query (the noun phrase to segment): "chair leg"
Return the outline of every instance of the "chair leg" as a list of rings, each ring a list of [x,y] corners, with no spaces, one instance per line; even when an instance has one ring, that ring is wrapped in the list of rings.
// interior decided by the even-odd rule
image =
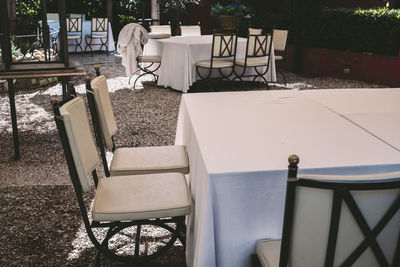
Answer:
[[[286,78],[283,72],[284,71],[279,70],[277,71],[282,75],[284,82],[285,87],[287,85],[286,80]]]

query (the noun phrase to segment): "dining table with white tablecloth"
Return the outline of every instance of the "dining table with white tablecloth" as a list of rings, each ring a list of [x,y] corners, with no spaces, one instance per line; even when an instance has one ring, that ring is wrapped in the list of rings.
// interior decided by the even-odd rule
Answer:
[[[163,86],[168,86],[172,88],[186,93],[192,84],[200,78],[197,76],[195,64],[199,61],[211,59],[212,35],[203,35],[199,36],[177,36],[161,39],[151,39],[144,47],[143,55],[162,55],[162,62],[159,70],[158,71],[158,85]],[[276,82],[276,73],[273,46],[271,50],[271,55],[268,60],[270,60],[269,69],[265,76],[268,81]],[[245,58],[246,44],[247,40],[244,38],[238,38],[236,58]],[[247,71],[255,71],[250,69]]]
[[[360,89],[358,90],[301,90],[231,92],[188,94],[182,96],[177,128],[176,144],[187,146],[190,165],[190,190],[194,205],[187,222],[186,259],[188,266],[217,267],[245,267],[251,265],[251,254],[255,253],[257,240],[281,237],[285,198],[288,157],[292,153],[300,156],[299,172],[318,174],[364,174],[400,171],[400,109],[398,104],[400,99],[400,89]],[[393,218],[396,223],[400,223],[400,213]]]

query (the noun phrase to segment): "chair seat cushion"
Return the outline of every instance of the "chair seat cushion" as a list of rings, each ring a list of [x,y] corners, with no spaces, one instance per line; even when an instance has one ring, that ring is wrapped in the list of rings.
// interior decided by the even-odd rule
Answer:
[[[113,221],[136,220],[171,217],[184,216],[190,214],[191,210],[191,201],[187,183],[184,175],[180,173],[165,173],[161,174],[134,175],[130,176],[116,176],[100,179],[96,192],[92,213],[93,221]]]
[[[275,61],[283,60],[283,56],[277,55],[275,55],[274,59],[275,57]]]
[[[189,172],[189,165],[188,158],[185,146],[158,146],[154,147],[135,147],[119,148],[115,150],[113,159],[110,168],[110,173],[112,176],[117,175],[127,175],[142,174],[166,172],[179,172],[185,174]]]
[[[212,68],[224,68],[231,67],[233,66],[233,62],[231,61],[215,60],[214,59]],[[196,63],[196,66],[206,68],[210,68],[211,64],[211,61],[200,61]]]
[[[88,38],[107,38],[107,33],[93,33],[92,35],[88,34],[85,36]]]
[[[168,33],[154,33],[150,32],[149,34],[148,32],[150,39],[159,39],[168,38],[172,35]]]
[[[268,63],[268,58],[264,58],[266,57],[262,58],[248,58],[247,61],[247,66],[251,67],[262,66],[266,66]],[[245,65],[245,60],[243,59],[237,59],[235,62],[236,65],[243,66]]]
[[[69,39],[81,39],[81,35],[79,34],[80,35],[74,34],[68,34],[67,37]]]
[[[281,244],[281,240],[262,240],[258,242],[256,250],[257,255],[263,267],[278,267],[279,265],[280,250]]]
[[[161,63],[161,56],[154,56],[148,55],[150,56],[139,56],[138,59],[139,62],[150,63]]]

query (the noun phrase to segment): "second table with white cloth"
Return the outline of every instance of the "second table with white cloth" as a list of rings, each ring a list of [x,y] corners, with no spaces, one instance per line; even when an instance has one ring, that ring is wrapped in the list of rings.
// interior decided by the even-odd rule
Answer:
[[[210,59],[211,57],[212,35],[204,35],[200,36],[178,36],[162,39],[150,39],[148,43],[145,45],[143,53],[145,55],[162,55],[162,62],[158,74],[158,85],[163,86],[168,86],[172,88],[186,93],[191,85],[199,78],[196,72],[195,64],[199,61]],[[273,46],[271,52],[269,69],[265,78],[269,81],[276,82],[276,73]],[[242,38],[238,38],[236,58],[244,58],[246,49],[246,39]]]
[[[189,94],[182,96],[177,129],[176,144],[186,146],[188,150],[190,169],[189,181],[194,207],[188,221],[187,229],[186,258],[188,266],[221,267],[241,267],[250,266],[250,255],[255,252],[256,242],[261,239],[281,237],[285,197],[288,156],[294,153],[300,156],[299,172],[330,174],[363,174],[400,171],[400,105],[400,89],[362,89],[360,90],[260,91]],[[400,224],[400,212],[392,220]]]

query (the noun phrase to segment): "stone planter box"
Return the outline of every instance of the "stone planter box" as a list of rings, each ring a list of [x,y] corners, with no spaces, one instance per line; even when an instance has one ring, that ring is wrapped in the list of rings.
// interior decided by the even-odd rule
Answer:
[[[363,53],[356,53],[348,51],[342,51],[318,48],[306,47],[302,47],[302,62],[301,71],[302,73],[317,76],[326,76],[363,81],[381,84],[394,87],[400,87],[400,54],[396,57],[385,56]],[[284,67],[286,70],[293,70],[293,46],[288,45]]]

